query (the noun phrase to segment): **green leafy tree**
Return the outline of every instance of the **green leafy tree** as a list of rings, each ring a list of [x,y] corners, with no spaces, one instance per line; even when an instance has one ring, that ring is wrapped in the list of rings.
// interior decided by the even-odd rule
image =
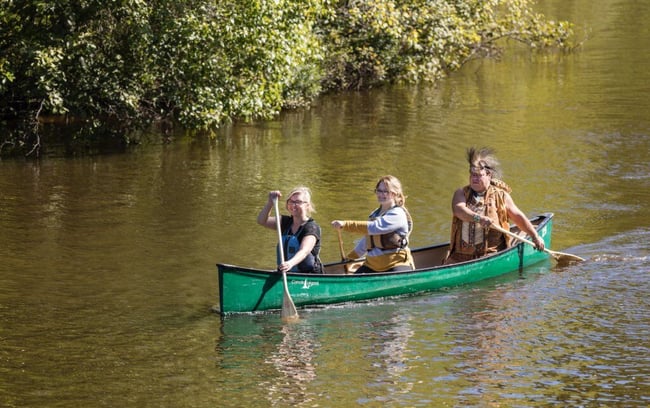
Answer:
[[[275,115],[285,106],[299,106],[307,103],[320,92],[320,45],[312,31],[313,15],[318,8],[315,2],[302,0],[254,1],[246,2],[226,0],[213,3],[201,2],[194,7],[174,6],[175,2],[170,1],[168,7],[157,7],[153,19],[158,36],[153,46],[156,56],[157,78],[160,84],[151,100],[161,113],[172,114],[183,124],[194,127],[214,126],[232,118],[269,118]]]
[[[548,21],[534,12],[528,0],[188,0],[180,2],[173,0],[0,0],[0,126],[6,129],[0,142],[0,154],[39,152],[44,118],[64,118],[75,125],[74,131],[64,133],[82,143],[112,138],[122,143],[129,143],[128,132],[156,121],[198,129],[212,129],[227,121],[271,118],[284,109],[306,106],[321,93],[378,86],[388,83],[433,81],[463,66],[470,59],[495,55],[500,49],[499,42],[509,39],[523,42],[533,49],[552,47],[569,50],[572,33],[569,23]]]
[[[358,89],[396,81],[405,82],[435,81],[447,73],[458,69],[471,59],[495,54],[499,51],[498,42],[508,39],[523,42],[533,48],[541,49],[553,46],[565,49],[569,48],[568,40],[572,34],[570,25],[565,22],[546,22],[542,16],[531,11],[529,0],[359,0],[355,1],[329,1],[327,9],[330,13],[318,23],[328,58],[325,62],[326,74],[324,81],[324,89]]]

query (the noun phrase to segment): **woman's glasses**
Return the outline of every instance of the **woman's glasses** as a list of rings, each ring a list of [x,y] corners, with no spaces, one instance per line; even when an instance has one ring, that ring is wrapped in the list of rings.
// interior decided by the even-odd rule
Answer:
[[[299,206],[307,203],[306,201],[294,200],[288,200],[287,203],[289,205],[295,206]]]
[[[389,190],[379,189],[378,188],[373,191],[377,194],[387,194],[391,192]]]

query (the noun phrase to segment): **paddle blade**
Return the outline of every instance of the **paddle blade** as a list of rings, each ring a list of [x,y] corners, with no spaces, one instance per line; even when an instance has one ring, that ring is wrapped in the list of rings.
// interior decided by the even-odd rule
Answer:
[[[555,260],[560,264],[565,265],[578,262],[583,262],[586,260],[576,255],[571,254],[548,250],[548,253],[552,255]]]
[[[281,311],[281,317],[283,321],[294,321],[299,319],[298,313],[294,303],[289,292],[286,274],[284,272],[282,277],[284,290],[282,310]]]
[[[281,313],[281,317],[283,321],[295,321],[299,319],[299,316],[296,308],[291,298],[286,291],[283,298],[283,303]]]

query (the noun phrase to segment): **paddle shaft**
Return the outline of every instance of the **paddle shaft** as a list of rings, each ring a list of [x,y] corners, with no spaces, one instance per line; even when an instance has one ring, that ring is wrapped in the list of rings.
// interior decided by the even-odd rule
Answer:
[[[338,234],[338,238],[340,253],[342,262],[343,261],[345,261],[345,255],[342,238],[341,231],[341,229],[337,229]]]
[[[279,212],[278,201],[277,197],[275,198],[274,199],[274,207],[276,223],[276,229],[278,237],[278,242],[280,257],[280,262],[283,263],[285,262],[283,247],[282,235],[281,228],[281,218]]]
[[[511,237],[518,240],[528,244],[534,247],[537,247],[533,242],[514,233],[499,226],[493,223],[490,227]],[[552,256],[557,260],[564,258],[567,260],[584,261],[584,259],[578,256],[559,252],[550,250],[548,248],[544,248],[544,251]]]
[[[298,318],[298,313],[289,292],[287,279],[285,271],[282,271],[282,277],[284,290],[282,311],[281,314],[283,319],[286,318],[293,319]],[[276,228],[278,236],[278,243],[281,263],[285,262],[281,228],[281,219],[279,211],[278,200],[276,196],[274,199],[274,205],[276,224]]]
[[[503,228],[493,223],[490,227],[511,237],[535,247],[535,243],[510,231]],[[546,249],[545,247],[545,251],[549,251]]]

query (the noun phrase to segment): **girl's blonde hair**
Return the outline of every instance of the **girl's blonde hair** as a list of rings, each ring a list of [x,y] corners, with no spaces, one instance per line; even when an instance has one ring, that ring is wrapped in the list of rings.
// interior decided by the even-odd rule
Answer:
[[[402,185],[400,181],[395,176],[389,175],[385,175],[387,176],[382,176],[376,184],[375,189],[379,188],[379,185],[383,182],[388,191],[394,195],[395,199],[395,203],[399,206],[405,206],[405,202],[407,197],[403,192]]]
[[[311,198],[311,190],[307,187],[303,186],[299,186],[290,191],[286,201],[286,205],[288,210],[288,203],[292,196],[296,194],[303,194],[303,198],[307,203],[306,213],[309,217],[311,214],[316,212],[315,206],[313,204]]]
[[[413,229],[413,221],[409,212],[405,205],[405,202],[407,197],[403,191],[401,182],[394,176],[390,175],[386,175],[381,177],[377,183],[375,189],[379,188],[379,185],[383,182],[386,189],[394,195],[395,202],[398,206],[402,207],[405,212],[407,217],[408,227],[408,231],[407,236],[409,236]]]

